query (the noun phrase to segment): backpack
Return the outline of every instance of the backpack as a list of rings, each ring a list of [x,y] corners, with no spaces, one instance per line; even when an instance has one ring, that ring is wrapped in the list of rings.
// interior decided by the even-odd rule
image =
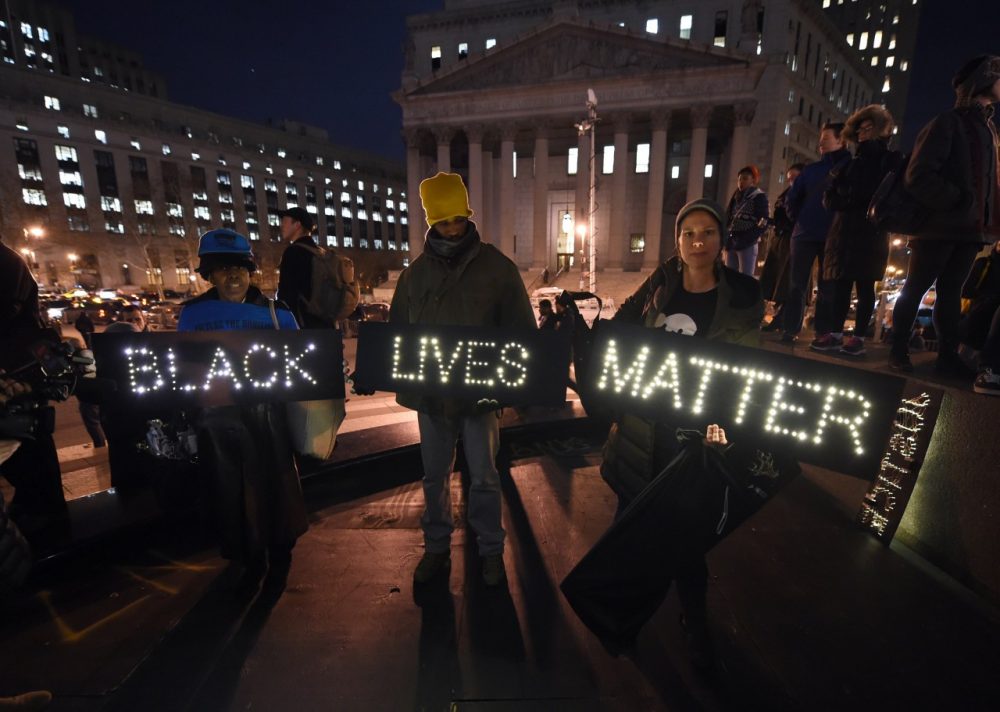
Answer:
[[[869,222],[881,231],[913,235],[921,229],[930,212],[906,190],[904,179],[910,158],[907,154],[901,157],[894,169],[888,171],[873,196],[868,208],[867,214]]]
[[[360,290],[355,278],[354,264],[351,259],[325,248],[297,242],[293,244],[309,251],[313,256],[311,263],[311,296],[302,306],[307,313],[331,325],[345,318],[354,311],[360,301]]]

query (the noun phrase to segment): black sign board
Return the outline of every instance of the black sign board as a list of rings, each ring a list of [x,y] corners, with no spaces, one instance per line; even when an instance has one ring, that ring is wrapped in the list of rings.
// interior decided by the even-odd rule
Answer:
[[[730,440],[749,438],[763,446],[783,449],[803,461],[871,480],[877,471],[906,380],[890,375],[828,364],[789,355],[699,339],[631,325],[604,323],[597,337],[586,377],[581,385],[590,400],[615,410],[636,413],[671,425],[699,428],[715,422],[725,427]]]
[[[160,405],[218,405],[267,401],[300,401],[344,397],[341,332],[330,329],[311,330],[242,330],[171,333],[123,333],[94,335],[94,348],[99,377],[116,381],[118,399]]]
[[[492,400],[504,405],[556,405],[564,402],[568,380],[570,345],[568,334],[552,331],[455,326],[404,325],[372,322],[360,323],[355,382],[359,388],[425,394],[431,396],[475,401]]]

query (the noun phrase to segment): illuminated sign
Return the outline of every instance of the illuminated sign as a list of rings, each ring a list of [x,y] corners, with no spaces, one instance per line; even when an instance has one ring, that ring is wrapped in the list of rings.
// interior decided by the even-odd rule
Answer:
[[[169,404],[221,405],[231,403],[313,400],[343,397],[342,343],[339,331],[328,329],[315,330],[243,330],[172,333],[127,333],[94,335],[94,348],[99,377],[113,379],[118,385],[117,394],[120,399]]]
[[[581,376],[581,387],[589,400],[614,410],[636,413],[676,427],[703,428],[713,422],[726,428],[730,440],[749,438],[762,446],[785,449],[800,460],[869,479],[876,473],[905,381],[894,376],[838,366],[779,353],[709,341],[636,326],[609,323],[602,326],[595,343],[587,373]]]
[[[360,388],[400,392],[412,392],[430,396],[474,401],[493,400],[503,405],[555,405],[564,403],[568,378],[570,344],[568,334],[551,331],[449,326],[402,325],[372,322],[360,323],[355,382]]]
[[[940,390],[927,388],[921,384],[912,384],[899,402],[892,424],[891,434],[874,481],[865,497],[857,520],[863,527],[885,543],[891,542],[913,490],[927,451],[943,396]]]

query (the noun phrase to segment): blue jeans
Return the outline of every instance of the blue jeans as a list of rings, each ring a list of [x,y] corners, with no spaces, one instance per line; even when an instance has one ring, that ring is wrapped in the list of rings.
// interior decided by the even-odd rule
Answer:
[[[824,241],[792,240],[789,261],[789,290],[783,313],[783,329],[786,333],[797,334],[801,331],[810,277],[814,261],[818,260],[820,276],[823,269]],[[815,310],[814,327],[817,334],[830,333],[831,305],[830,283],[820,278],[818,288]]]
[[[467,507],[467,521],[476,534],[480,556],[503,553],[505,533],[501,523],[501,501],[500,480],[495,461],[499,448],[499,411],[492,411],[483,414],[460,417],[433,416],[418,411],[421,454],[424,471],[423,484],[425,507],[421,520],[427,553],[441,553],[449,551],[451,534],[454,529],[450,482],[455,460],[457,439],[461,436],[471,482]]]
[[[749,247],[739,250],[733,250],[729,249],[725,250],[725,262],[726,266],[747,275],[753,276],[755,270],[757,257],[758,253],[759,243],[755,243]]]

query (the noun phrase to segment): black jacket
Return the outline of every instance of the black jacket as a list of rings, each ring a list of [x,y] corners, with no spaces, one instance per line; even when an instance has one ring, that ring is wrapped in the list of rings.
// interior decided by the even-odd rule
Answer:
[[[788,264],[789,260],[791,236],[795,223],[788,214],[786,204],[790,187],[784,190],[775,201],[773,217],[773,228],[768,239],[765,261],[760,277],[760,286],[762,297],[767,300],[783,303],[788,292],[789,274]]]
[[[301,328],[328,328],[325,323],[305,311],[304,305],[312,297],[312,266],[313,254],[308,250],[295,245],[299,243],[316,248],[317,244],[311,236],[305,236],[296,240],[285,249],[279,267],[279,282],[276,297],[287,304]]]
[[[832,171],[823,198],[824,207],[833,212],[833,219],[825,243],[823,278],[829,280],[880,281],[884,275],[889,253],[888,233],[879,231],[867,220],[867,210],[874,194],[885,175],[898,167],[901,157],[897,152],[888,150],[887,141],[876,139],[860,143],[855,155],[849,162],[841,164]]]
[[[38,287],[22,257],[4,244],[0,242],[0,343],[5,342],[13,332],[28,329],[37,329],[42,327],[38,297]]]
[[[936,117],[922,129],[917,139],[905,177],[905,186],[915,199],[930,211],[929,217],[913,239],[965,242],[987,242],[986,234],[1000,234],[1000,198],[997,182],[997,145],[996,129],[992,121],[992,108],[975,105],[955,108]]]
[[[742,250],[750,247],[757,243],[767,228],[760,223],[768,218],[769,208],[767,195],[757,187],[752,187],[742,191],[735,191],[729,203],[727,210],[727,235],[724,247],[729,250]]]

